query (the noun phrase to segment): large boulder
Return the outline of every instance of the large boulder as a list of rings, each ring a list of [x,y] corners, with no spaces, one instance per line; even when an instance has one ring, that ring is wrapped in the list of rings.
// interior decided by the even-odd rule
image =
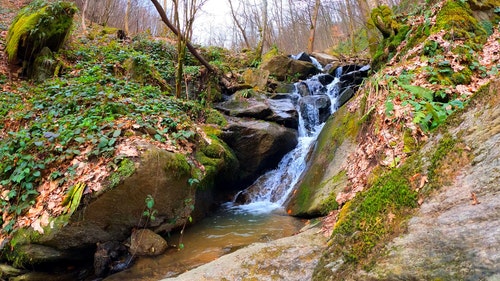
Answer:
[[[106,191],[96,198],[83,199],[89,201],[84,208],[75,212],[73,221],[64,227],[41,237],[39,243],[59,249],[67,249],[82,248],[86,246],[94,246],[98,242],[103,242],[113,240],[122,241],[127,238],[134,227],[149,227],[158,230],[168,231],[184,224],[190,213],[190,207],[185,205],[185,200],[194,200],[194,189],[190,188],[188,181],[191,177],[191,167],[184,155],[171,153],[146,144],[139,144],[139,149],[145,150],[137,164],[135,170],[131,176],[126,178],[111,190]],[[150,196],[154,202],[152,209],[157,211],[153,219],[144,215],[147,206],[146,199]]]
[[[257,93],[252,90],[243,90],[236,93],[230,97],[225,101],[214,105],[214,108],[229,116],[240,117],[246,117],[258,119],[264,119],[268,116],[272,114],[272,112],[265,96]]]
[[[295,60],[287,56],[283,55],[278,55],[266,61],[261,65],[261,69],[270,71],[270,75],[281,81],[285,81],[287,79],[297,78],[300,79],[304,79],[319,72],[319,70],[310,62],[303,61],[299,60]]]
[[[55,218],[50,218],[47,226],[43,228],[43,233],[38,233],[31,228],[18,231],[12,239],[15,243],[13,250],[5,253],[8,259],[14,261],[16,265],[22,267],[39,268],[45,264],[62,264],[74,260],[67,257],[91,259],[94,254],[105,257],[101,252],[109,252],[109,247],[96,247],[105,243],[121,243],[130,236],[133,229],[150,229],[156,233],[163,233],[180,228],[190,221],[200,219],[214,206],[215,184],[236,180],[235,176],[238,163],[232,151],[217,138],[217,132],[207,129],[199,143],[196,158],[203,166],[195,165],[182,154],[170,152],[139,140],[126,142],[125,147],[120,146],[117,150],[119,162],[116,172],[101,183],[108,187],[98,192],[85,194],[85,184],[78,184],[71,198],[82,198],[75,201],[75,210]],[[98,259],[103,271],[108,269],[109,259]],[[160,250],[159,246],[154,246],[155,252]]]
[[[289,94],[284,97],[276,99],[270,99],[264,94],[260,94],[252,90],[244,90],[236,93],[223,102],[214,105],[214,108],[229,116],[238,117],[245,117],[274,122],[289,128],[298,129],[298,114]]]
[[[291,99],[289,97],[284,99],[268,99],[269,106],[272,112],[273,113],[264,120],[266,120],[274,122],[278,124],[283,125],[288,128],[297,129],[298,127],[298,113]]]
[[[336,209],[336,195],[346,187],[348,183],[345,168],[347,157],[350,153],[356,149],[356,144],[355,140],[358,130],[358,125],[359,116],[357,117],[355,113],[349,113],[346,107],[341,107],[325,124],[319,136],[313,152],[308,162],[308,165],[302,177],[296,186],[298,187],[289,200],[286,207],[289,214],[302,217],[313,217],[327,214],[329,210]]]
[[[58,51],[63,44],[69,33],[73,22],[73,16],[77,10],[76,6],[72,2],[56,1],[51,2],[45,1],[33,1],[30,5],[20,10],[10,27],[8,32],[6,50],[8,57],[9,63],[16,63],[19,61],[26,61],[25,65],[27,70],[30,70],[31,65],[43,48],[47,48],[54,52]]]
[[[252,182],[263,172],[276,166],[284,155],[291,150],[297,145],[297,131],[289,128],[286,128],[275,123],[258,120],[252,120],[237,118],[229,118],[227,127],[223,129],[221,137],[233,150],[241,165],[240,171],[241,181],[244,185]]]

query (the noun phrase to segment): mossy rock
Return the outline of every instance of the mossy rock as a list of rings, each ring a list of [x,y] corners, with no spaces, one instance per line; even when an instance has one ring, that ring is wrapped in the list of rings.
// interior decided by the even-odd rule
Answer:
[[[311,217],[325,215],[330,211],[337,208],[336,200],[336,194],[342,190],[347,184],[347,178],[345,170],[342,168],[349,152],[355,149],[354,141],[361,127],[359,114],[349,112],[346,107],[341,107],[325,124],[320,134],[308,167],[300,181],[297,185],[297,189],[293,194],[287,206],[288,213],[295,216],[306,217]]]
[[[487,33],[477,20],[473,16],[470,8],[467,3],[462,3],[459,1],[450,0],[446,2],[437,15],[436,19],[436,23],[431,30],[431,33],[436,33],[445,30],[450,31],[446,34],[445,39],[450,40],[464,40],[478,44],[481,44],[485,42],[487,38]],[[480,46],[476,47],[480,49]]]
[[[27,7],[21,9],[15,18],[8,31],[6,51],[8,55],[8,59],[10,63],[15,63],[18,59],[32,62],[43,48],[47,47],[54,52],[58,51],[64,42],[70,32],[73,21],[73,15],[77,12],[77,8],[73,3],[61,1],[49,2],[41,0],[31,2]]]

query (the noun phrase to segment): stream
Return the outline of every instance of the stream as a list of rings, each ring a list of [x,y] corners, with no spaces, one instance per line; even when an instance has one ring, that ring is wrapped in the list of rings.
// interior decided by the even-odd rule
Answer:
[[[141,257],[128,269],[110,276],[104,279],[108,281],[117,280],[158,280],[163,278],[174,277],[189,270],[214,260],[224,255],[256,242],[266,242],[293,235],[299,231],[305,224],[298,219],[287,215],[283,206],[306,167],[306,160],[321,130],[325,120],[321,120],[316,100],[305,103],[298,88],[299,83],[306,84],[309,91],[308,97],[328,96],[330,103],[330,114],[336,110],[337,100],[339,93],[339,78],[341,71],[341,67],[332,83],[323,86],[317,76],[295,84],[295,91],[290,94],[299,113],[298,146],[284,156],[276,169],[268,172],[255,181],[256,182],[242,192],[248,192],[250,199],[244,204],[238,204],[234,202],[227,202],[213,215],[186,229],[182,238],[184,249],[180,250],[174,248],[170,249],[163,255],[156,257]],[[173,235],[168,239],[169,245],[177,245],[179,241],[179,235]]]

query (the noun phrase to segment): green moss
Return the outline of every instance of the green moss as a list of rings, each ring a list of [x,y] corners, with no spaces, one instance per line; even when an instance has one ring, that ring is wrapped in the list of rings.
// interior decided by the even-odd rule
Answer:
[[[332,162],[337,150],[343,144],[346,139],[354,140],[357,136],[361,127],[359,120],[359,113],[352,113],[347,110],[347,107],[341,107],[334,115],[333,117],[328,120],[318,138],[315,149],[311,158],[311,164],[306,171],[290,201],[287,208],[292,215],[308,217],[327,214],[327,210],[335,207],[333,201],[334,194],[330,194],[329,198],[322,202],[316,200],[318,190],[333,190],[344,184],[345,175],[343,169],[331,178],[326,179],[326,167]],[[319,203],[318,209],[312,210],[313,205]]]
[[[204,121],[208,124],[212,124],[217,125],[223,127],[227,125],[227,121],[225,117],[218,111],[213,109],[209,109],[207,110],[206,111],[206,121]]]
[[[437,15],[436,19],[436,23],[431,30],[432,33],[436,33],[442,30],[450,31],[443,37],[448,40],[453,40],[464,39],[473,42],[477,44],[481,44],[485,42],[487,38],[487,33],[484,29],[472,15],[468,4],[460,1],[448,0],[443,6]]]
[[[121,180],[132,175],[134,173],[135,169],[135,163],[131,160],[128,158],[123,158],[119,163],[117,168],[115,172],[110,175],[108,188],[111,189],[117,186]]]
[[[53,51],[57,51],[61,46],[68,34],[71,28],[73,16],[77,10],[74,4],[69,2],[57,1],[49,3],[42,0],[38,0],[31,3],[19,12],[9,29],[6,50],[10,62],[14,62],[19,58],[26,60],[33,60],[43,47],[48,47]]]
[[[411,131],[410,130],[406,130],[404,133],[403,139],[404,141],[404,146],[403,151],[408,154],[415,152],[418,147],[418,144],[414,137],[411,135]]]
[[[341,280],[344,273],[352,271],[358,267],[370,264],[369,256],[382,249],[381,242],[387,240],[399,232],[402,224],[409,214],[417,205],[417,193],[411,190],[411,185],[407,178],[407,173],[405,169],[395,169],[387,174],[380,177],[370,189],[357,195],[352,201],[344,206],[340,213],[331,238],[330,247],[322,258],[314,275],[316,279],[332,272],[325,268],[330,256],[342,257],[343,263],[337,271],[333,272],[333,276],[329,276],[329,280]]]
[[[239,166],[237,158],[231,149],[222,141],[217,137],[220,133],[220,129],[210,126],[206,126],[202,128],[210,139],[210,143],[200,143],[195,156],[196,160],[204,166],[204,172],[200,178],[202,179],[199,186],[202,188],[212,188],[219,182],[230,182],[234,180],[237,175],[236,171]]]

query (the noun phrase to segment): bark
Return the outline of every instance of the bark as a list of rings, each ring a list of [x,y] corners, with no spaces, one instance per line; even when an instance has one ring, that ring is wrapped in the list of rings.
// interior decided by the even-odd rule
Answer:
[[[308,52],[311,53],[313,52],[314,47],[315,35],[317,22],[318,14],[321,3],[321,1],[320,0],[316,0],[313,12],[310,28],[310,33],[308,43]]]
[[[82,11],[82,15],[81,18],[82,16],[81,23],[82,29],[85,35],[87,32],[87,30],[85,22],[85,15],[87,8],[88,4],[88,0],[84,0],[83,5]]]
[[[128,36],[129,36],[129,22],[130,12],[131,4],[131,0],[127,0],[126,10],[125,12],[124,23],[124,27],[125,35]]]

